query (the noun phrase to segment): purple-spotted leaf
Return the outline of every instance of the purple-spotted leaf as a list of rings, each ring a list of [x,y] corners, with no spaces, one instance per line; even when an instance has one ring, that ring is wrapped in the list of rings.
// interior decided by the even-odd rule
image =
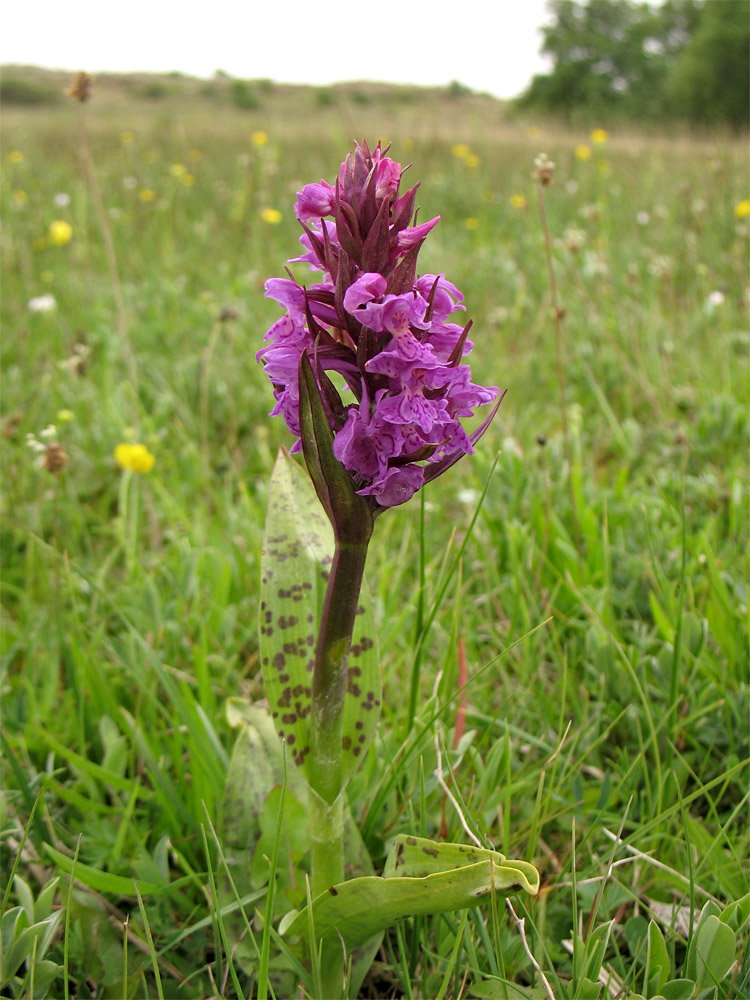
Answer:
[[[334,544],[333,531],[307,473],[284,450],[280,450],[272,477],[261,559],[260,652],[265,688],[276,731],[287,743],[289,756],[308,776],[309,758],[308,724],[311,704],[315,647]],[[380,675],[375,628],[366,584],[362,586],[347,669],[347,686],[343,717],[342,758],[343,787],[361,762],[377,722],[381,696]]]
[[[389,853],[382,877],[364,877],[352,879],[331,887],[312,901],[315,932],[321,939],[343,940],[346,949],[351,949],[392,925],[401,917],[434,914],[472,907],[491,901],[492,897],[524,893],[535,897],[541,880],[538,871],[528,862],[507,859],[498,852],[466,845],[436,842],[403,834],[397,836]],[[310,914],[306,906],[301,912],[289,911],[279,924],[281,933],[290,937],[306,934]]]

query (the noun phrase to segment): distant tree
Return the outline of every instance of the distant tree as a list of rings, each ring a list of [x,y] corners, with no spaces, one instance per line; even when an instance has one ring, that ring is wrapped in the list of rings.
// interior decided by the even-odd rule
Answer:
[[[697,27],[673,67],[666,87],[672,108],[678,114],[695,121],[713,124],[725,122],[737,128],[748,125],[750,113],[750,4],[747,0],[709,0],[701,9]]]
[[[660,117],[668,111],[667,83],[679,57],[691,40],[697,28],[702,8],[698,0],[671,0],[659,6],[627,0],[589,0],[585,3],[568,0],[550,0],[551,23],[543,28],[542,52],[553,58],[553,71],[547,75],[536,75],[518,105],[572,116],[599,117],[603,116]]]

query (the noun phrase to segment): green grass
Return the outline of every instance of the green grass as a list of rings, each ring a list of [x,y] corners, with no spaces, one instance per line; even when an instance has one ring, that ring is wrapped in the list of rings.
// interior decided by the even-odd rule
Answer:
[[[748,892],[748,485],[748,224],[734,209],[748,194],[746,144],[727,136],[613,134],[586,162],[574,152],[588,137],[545,124],[533,138],[496,103],[477,96],[333,88],[324,103],[314,89],[257,86],[258,107],[243,111],[226,100],[170,79],[167,95],[147,102],[107,81],[87,108],[91,150],[114,242],[138,384],[131,378],[95,203],[78,156],[76,106],[4,110],[2,145],[2,658],[3,787],[0,826],[2,871],[16,876],[3,909],[6,939],[27,933],[29,964],[2,973],[2,996],[192,997],[256,995],[257,975],[237,960],[215,890],[223,859],[213,837],[234,736],[224,713],[229,697],[263,698],[256,629],[260,549],[271,465],[287,431],[268,415],[272,393],[253,357],[278,308],[263,297],[263,282],[297,252],[294,193],[306,181],[332,178],[353,137],[386,138],[420,187],[421,219],[442,215],[423,252],[422,269],[443,272],[464,291],[473,326],[475,380],[510,389],[478,452],[426,489],[423,538],[417,500],[379,520],[367,565],[381,643],[385,700],[378,737],[349,789],[350,802],[377,871],[396,832],[465,841],[461,820],[436,778],[436,734],[450,749],[458,711],[458,640],[467,655],[466,733],[442,765],[470,826],[509,856],[534,861],[544,876],[537,900],[514,904],[525,930],[500,906],[399,924],[387,938],[366,985],[370,996],[546,997],[595,996],[600,967],[626,998],[643,992],[650,918],[662,931],[672,977],[698,978],[712,900],[735,936],[734,964],[692,994],[741,998],[750,992],[747,906],[725,911]],[[545,196],[560,301],[570,463],[563,438],[551,300],[533,171],[541,149],[557,163]],[[157,456],[151,473],[125,481],[111,454],[131,434]],[[68,459],[59,476],[43,470],[25,438],[52,425]],[[418,645],[421,663],[417,724],[407,733],[409,686]],[[54,219],[70,221],[74,238],[63,248],[46,245]],[[55,310],[33,313],[28,300],[51,293]],[[451,153],[455,142],[470,146],[476,166]],[[485,500],[467,539],[477,500],[491,473]],[[278,225],[261,220],[267,207],[283,213]]]

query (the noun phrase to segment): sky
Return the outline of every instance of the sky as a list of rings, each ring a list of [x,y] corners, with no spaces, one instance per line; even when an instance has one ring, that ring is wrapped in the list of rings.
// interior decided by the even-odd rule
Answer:
[[[179,72],[208,78],[220,69],[235,77],[323,85],[350,80],[365,80],[424,85],[444,85],[456,80],[476,91],[486,91],[504,99],[519,95],[535,73],[549,71],[549,66],[539,55],[541,39],[538,29],[546,20],[546,0],[378,0],[371,2],[316,3],[312,0],[196,0],[129,0],[125,3],[109,3],[105,0],[33,0],[6,4],[0,24],[0,65],[19,64],[93,72]]]

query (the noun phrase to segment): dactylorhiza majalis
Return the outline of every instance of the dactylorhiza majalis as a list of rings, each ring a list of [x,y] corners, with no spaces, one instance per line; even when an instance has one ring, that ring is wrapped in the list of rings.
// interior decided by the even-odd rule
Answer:
[[[488,427],[503,397],[498,389],[475,384],[464,358],[471,352],[470,322],[456,322],[464,309],[462,292],[442,274],[418,274],[418,255],[439,217],[417,225],[415,207],[418,184],[401,194],[402,168],[378,144],[372,151],[364,141],[347,156],[334,182],[309,183],[299,193],[294,210],[302,228],[302,253],[288,263],[309,264],[311,279],[306,285],[292,277],[268,279],[264,291],[285,309],[272,325],[257,356],[274,388],[273,416],[281,415],[295,438],[290,453],[302,452],[309,477],[284,452],[273,474],[261,564],[260,653],[272,723],[308,788],[311,899],[321,904],[314,917],[316,930],[326,922],[332,935],[323,951],[324,988],[341,993],[341,943],[374,942],[395,912],[428,912],[473,905],[483,892],[537,891],[539,874],[530,866],[476,846],[426,844],[435,877],[480,877],[483,889],[440,889],[415,876],[421,910],[412,909],[416,895],[397,903],[394,895],[406,885],[403,876],[421,872],[420,865],[405,864],[406,851],[424,849],[400,842],[382,877],[344,879],[346,809],[342,791],[363,760],[377,720],[381,686],[374,631],[361,592],[368,547],[378,516],[401,504],[467,454]],[[479,426],[469,434],[461,423],[479,407],[489,408]],[[354,909],[364,923],[355,927]]]

